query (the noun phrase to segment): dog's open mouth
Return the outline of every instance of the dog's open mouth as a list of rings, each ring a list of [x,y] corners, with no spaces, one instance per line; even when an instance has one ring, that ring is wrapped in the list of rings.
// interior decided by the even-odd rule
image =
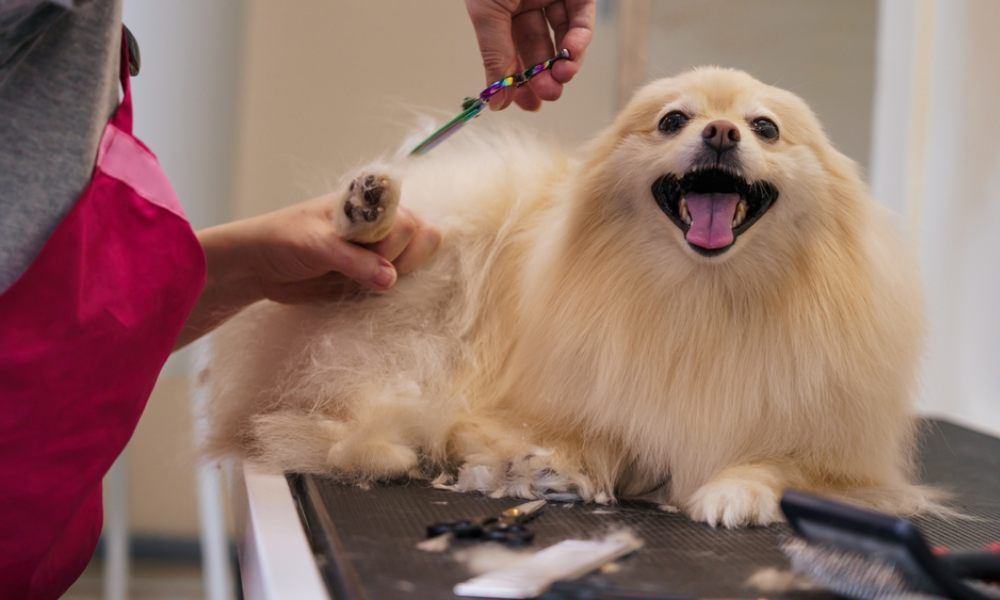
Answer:
[[[707,256],[720,255],[731,247],[739,235],[750,228],[772,205],[779,195],[775,186],[765,181],[750,182],[734,171],[718,168],[697,168],[679,178],[673,174],[666,174],[655,181],[652,190],[654,198],[661,209],[682,231],[688,244],[698,253]]]

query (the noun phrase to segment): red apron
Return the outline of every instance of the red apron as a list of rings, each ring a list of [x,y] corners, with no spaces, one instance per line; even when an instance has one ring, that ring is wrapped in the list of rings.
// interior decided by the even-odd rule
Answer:
[[[0,298],[0,597],[57,598],[77,579],[91,557],[102,527],[101,480],[130,438],[157,377],[205,282],[205,258],[170,184],[152,153],[132,135],[132,112],[127,44],[123,33],[120,75],[124,98],[102,135],[92,181],[26,272]]]

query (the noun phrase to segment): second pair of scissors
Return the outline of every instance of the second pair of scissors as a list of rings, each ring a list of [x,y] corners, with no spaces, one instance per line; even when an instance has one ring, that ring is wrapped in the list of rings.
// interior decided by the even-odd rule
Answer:
[[[522,545],[530,543],[535,535],[523,524],[533,517],[546,504],[546,500],[535,500],[504,510],[498,515],[470,520],[461,520],[432,524],[427,529],[427,538],[447,536],[459,539],[474,539],[482,541],[493,541],[511,545]]]

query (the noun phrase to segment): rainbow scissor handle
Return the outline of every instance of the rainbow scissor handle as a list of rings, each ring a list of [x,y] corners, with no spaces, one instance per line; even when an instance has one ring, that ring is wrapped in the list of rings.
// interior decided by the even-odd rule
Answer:
[[[540,73],[552,68],[555,62],[562,59],[570,59],[570,54],[568,50],[562,48],[557,55],[522,72],[505,77],[490,84],[475,98],[467,97],[462,103],[462,112],[438,129],[411,151],[410,155],[422,155],[440,143],[478,115],[485,107],[492,96],[509,87],[520,87]]]

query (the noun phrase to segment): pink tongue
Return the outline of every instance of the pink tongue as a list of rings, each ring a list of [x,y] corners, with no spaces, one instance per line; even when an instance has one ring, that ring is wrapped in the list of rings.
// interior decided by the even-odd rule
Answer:
[[[685,196],[692,222],[686,235],[686,240],[690,243],[708,249],[716,249],[725,247],[731,244],[734,238],[732,228],[732,223],[736,207],[740,198],[739,194],[731,193],[718,193],[698,194],[690,193]]]

